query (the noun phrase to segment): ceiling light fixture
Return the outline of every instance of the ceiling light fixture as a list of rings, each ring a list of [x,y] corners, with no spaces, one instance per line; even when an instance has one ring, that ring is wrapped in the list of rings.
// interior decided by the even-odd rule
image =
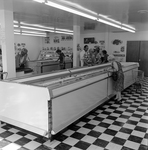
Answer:
[[[44,3],[46,1],[44,0],[32,0],[39,3]]]
[[[98,21],[105,24],[118,28],[121,28],[121,26],[108,21],[101,19],[96,20]]]
[[[80,11],[78,11],[74,9],[64,6],[61,5],[50,1],[47,1],[47,3],[45,3],[46,5],[56,8],[69,12],[80,16],[88,18],[93,20],[97,20],[97,17],[95,17],[91,15],[84,13]]]
[[[22,33],[22,35],[32,36],[45,37],[47,36],[45,35],[32,34]]]
[[[14,25],[15,29],[16,28],[20,27],[18,25]]]
[[[124,27],[121,27],[121,29],[134,33],[135,33],[135,31]]]
[[[105,19],[113,22],[117,24],[120,24],[121,26],[122,23],[111,18],[110,18],[107,16],[100,14],[99,15],[99,16],[105,18]]]
[[[74,14],[88,18],[94,20],[96,20],[105,24],[118,28],[131,32],[135,33],[134,29],[135,30],[136,30],[135,28],[125,24],[123,24],[120,22],[101,14],[98,15],[97,13],[93,12],[90,10],[86,9],[83,7],[77,4],[69,2],[63,1],[64,2],[72,6],[73,7],[75,7],[79,9],[87,11],[95,15],[95,16],[85,13],[81,11],[79,11],[75,9],[59,4],[54,2],[52,2],[48,0],[32,0],[40,3],[44,3],[46,5],[56,8],[69,12]],[[64,31],[64,29],[62,30],[59,32]],[[103,17],[105,19],[102,19]],[[56,31],[55,31],[56,33],[58,32]],[[60,1],[62,0],[58,0]],[[101,16],[102,18],[100,18]],[[99,17],[96,17],[97,16]],[[100,19],[97,19],[98,18]]]
[[[73,35],[73,33],[66,32],[56,31],[54,32],[57,33],[66,34]]]
[[[23,30],[22,33],[29,33],[34,34],[45,35],[46,37],[46,33],[37,32],[27,31]]]
[[[26,32],[24,31],[20,32],[19,30],[14,30],[14,34],[19,35],[26,35],[33,36],[46,37],[46,34],[42,34],[35,32],[37,33],[33,32]]]
[[[36,24],[29,24],[24,22],[20,22],[21,25],[25,25],[30,26],[43,28],[48,29],[54,30],[54,27],[48,27]]]
[[[67,5],[71,5],[71,7],[73,7],[77,8],[75,9],[56,3],[48,0],[32,0],[40,3],[44,3],[46,5],[56,8],[72,13],[80,16],[88,18],[94,20],[96,20],[102,23],[118,28],[131,32],[135,33],[135,30],[137,30],[129,25],[123,24],[122,23],[102,14],[98,14],[81,6],[82,5],[78,5],[78,4],[61,0],[57,0],[57,1],[61,1],[61,3],[67,3]],[[76,9],[80,9],[88,12],[94,14],[92,15],[88,14],[81,11],[77,10]],[[60,32],[65,30],[64,29],[60,31]],[[56,33],[58,32],[56,31],[55,31]],[[58,30],[57,28],[56,30]],[[105,19],[102,19],[103,18]]]
[[[73,33],[73,31],[72,30],[64,29],[56,28],[55,30],[63,31]]]
[[[85,11],[95,15],[99,15],[97,13],[88,9],[83,7],[80,5],[76,3],[70,2],[66,0],[56,0],[59,1],[62,3],[64,3],[71,6]]]
[[[14,32],[14,34],[20,35],[20,33],[18,32]]]
[[[20,32],[20,30],[14,30],[14,32]]]
[[[148,10],[139,10],[138,13],[148,13]]]
[[[133,30],[137,30],[135,28],[131,26],[126,24],[121,24],[124,26],[129,28]]]
[[[50,30],[38,28],[29,27],[25,26],[20,26],[20,28],[28,29],[33,30],[43,31],[50,32],[54,32],[54,30]]]
[[[120,25],[115,24],[111,22],[101,19],[96,20],[98,21],[105,24],[115,27],[121,29],[134,33],[136,32],[132,29],[127,28]]]
[[[101,14],[98,15],[105,18],[108,18],[108,16]]]
[[[13,20],[15,21],[12,22],[18,24],[18,21]]]

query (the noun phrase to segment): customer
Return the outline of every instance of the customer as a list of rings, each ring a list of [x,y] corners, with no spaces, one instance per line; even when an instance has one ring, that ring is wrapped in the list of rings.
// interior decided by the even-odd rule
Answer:
[[[88,45],[85,45],[84,48],[80,53],[80,54],[81,68],[83,66],[87,66],[88,65],[87,61],[88,53],[88,49],[89,49]]]
[[[60,70],[65,69],[65,57],[64,53],[60,52],[62,51],[58,49],[56,52],[59,56],[60,57],[56,60],[59,61],[60,69]]]
[[[116,95],[115,100],[116,100],[120,103],[122,103],[121,91],[124,89],[124,76],[122,68],[121,63],[117,61],[115,61],[115,57],[113,55],[109,55],[108,57],[108,61],[111,62],[112,69],[115,71],[117,71],[118,76],[117,81],[114,81],[114,90],[116,91]]]
[[[98,47],[94,49],[95,60],[96,64],[101,64],[102,61],[101,60],[100,48]]]
[[[101,58],[102,62],[100,63],[107,63],[108,61],[108,55],[106,50],[102,50],[102,54]]]

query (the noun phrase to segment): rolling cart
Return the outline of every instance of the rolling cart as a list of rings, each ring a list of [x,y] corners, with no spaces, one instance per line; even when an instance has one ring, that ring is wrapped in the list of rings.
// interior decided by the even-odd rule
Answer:
[[[134,71],[134,76],[135,74],[134,80],[135,78],[135,83],[133,85],[133,89],[135,89],[137,93],[139,90],[142,94],[142,81],[144,77],[144,72],[141,70],[137,70],[139,71]]]

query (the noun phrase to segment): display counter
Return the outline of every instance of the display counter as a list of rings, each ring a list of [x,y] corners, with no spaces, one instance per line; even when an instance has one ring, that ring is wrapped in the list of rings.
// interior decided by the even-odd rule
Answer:
[[[105,70],[112,65],[109,63],[90,67],[77,68],[73,69],[68,69],[48,74],[47,73],[29,76],[25,78],[21,77],[19,78],[15,78],[3,81],[0,81],[0,120],[19,127],[49,138],[63,129],[99,105],[103,103],[107,100],[114,95],[113,82],[110,76],[111,74]],[[123,70],[125,75],[124,88],[128,87],[135,82],[136,72],[138,69],[138,63],[122,63]]]
[[[49,72],[57,70],[60,70],[59,64],[60,63],[55,61],[57,60],[48,59],[46,60],[39,60],[29,61],[27,62],[27,66],[28,68],[32,68],[33,69],[35,74],[40,73]],[[72,62],[70,58],[68,60],[68,57],[65,61],[65,67],[66,69],[71,68],[72,64]]]

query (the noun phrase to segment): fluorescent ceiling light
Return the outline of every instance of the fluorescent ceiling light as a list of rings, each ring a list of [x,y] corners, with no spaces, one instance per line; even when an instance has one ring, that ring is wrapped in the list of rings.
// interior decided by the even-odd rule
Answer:
[[[20,30],[14,30],[14,32],[20,32]]]
[[[55,8],[57,8],[71,13],[81,16],[94,20],[97,20],[97,17],[92,16],[88,14],[84,13],[80,11],[77,11],[77,10],[66,7],[59,4],[53,3],[55,2],[49,2],[49,1],[46,3],[45,4]]]
[[[113,22],[121,25],[121,22],[115,20],[110,18],[105,18],[108,20],[112,21]]]
[[[102,19],[98,19],[100,20],[96,20],[98,21],[105,24],[118,28],[122,28],[121,27],[120,25],[117,25],[108,21]]]
[[[24,30],[14,30],[14,32],[24,33],[37,34],[42,35],[46,35],[46,33],[40,32],[36,32]]]
[[[136,30],[135,28],[131,26],[126,24],[122,24],[122,25],[131,29]]]
[[[54,30],[54,27],[48,27],[36,24],[30,24],[22,22],[20,22],[20,24],[29,26],[38,27],[45,28],[46,29],[50,29]]]
[[[18,21],[13,20],[15,21],[12,22],[18,24]]]
[[[16,28],[18,28],[18,25],[12,25]]]
[[[51,32],[55,32],[52,30],[43,29],[39,28],[36,28],[24,26],[20,26],[21,28],[33,30],[44,31]]]
[[[148,10],[139,10],[138,13],[148,13]]]
[[[122,23],[111,18],[110,18],[107,16],[100,14],[99,15],[99,16],[104,18],[108,20],[121,25]]]
[[[34,34],[45,35],[46,37],[46,33],[37,32],[29,31],[24,31],[26,30],[22,31],[22,33],[29,33]]]
[[[108,16],[101,14],[98,15],[105,18],[108,18]]]
[[[22,35],[33,36],[46,37],[46,35],[44,35],[32,34],[22,33]]]
[[[95,15],[99,15],[97,13],[88,9],[83,7],[80,5],[76,3],[70,2],[66,0],[57,0],[60,1],[62,3],[64,3],[68,5],[72,5],[70,6],[75,7],[82,10],[86,11]]]
[[[121,29],[134,33],[135,33],[135,31],[124,27],[121,27]]]
[[[67,34],[72,35],[73,35],[73,33],[63,32],[59,31],[55,31],[55,33]]]
[[[14,32],[14,34],[16,34],[20,35],[20,33],[18,32]]]
[[[39,3],[44,3],[46,1],[44,0],[32,0]]]
[[[55,30],[63,31],[68,32],[74,33],[73,32],[72,30],[64,29],[56,28]]]
[[[65,0],[57,0],[60,1],[61,3],[65,3],[66,4],[67,3],[67,5],[71,5],[71,7],[75,7],[76,9],[72,9],[73,8],[67,7],[59,4],[57,3],[55,3],[47,0],[32,0],[40,3],[43,3],[52,7],[57,8],[80,16],[79,16],[86,17],[86,18],[92,19],[92,20],[96,20],[105,24],[107,24],[107,25],[113,26],[113,27],[120,28],[121,29],[121,25],[125,26],[125,27],[122,27],[123,30],[126,30],[130,32],[135,32],[135,31],[133,31],[133,30],[136,30],[136,29],[130,26],[125,24],[122,24],[121,22],[114,20],[115,19],[109,18],[109,17],[102,14],[99,14],[99,15],[96,13],[90,10],[85,8],[80,5],[79,5],[75,3],[69,2]],[[93,14],[93,15],[90,15],[81,11],[76,10],[77,8],[83,10]],[[97,17],[102,17],[105,18],[105,20]],[[64,31],[64,29],[60,31]],[[128,27],[128,28],[125,28],[125,27]],[[128,28],[131,28],[128,30]],[[94,17],[93,15],[95,15]],[[132,30],[129,30],[132,29]],[[97,16],[95,17],[95,16]],[[107,20],[109,20],[107,21]],[[38,26],[39,27],[39,26]],[[43,28],[43,27],[42,27]],[[49,31],[50,32],[50,31]],[[54,32],[54,31],[53,32]],[[68,31],[69,32],[69,31]],[[57,33],[57,32],[56,32]]]

